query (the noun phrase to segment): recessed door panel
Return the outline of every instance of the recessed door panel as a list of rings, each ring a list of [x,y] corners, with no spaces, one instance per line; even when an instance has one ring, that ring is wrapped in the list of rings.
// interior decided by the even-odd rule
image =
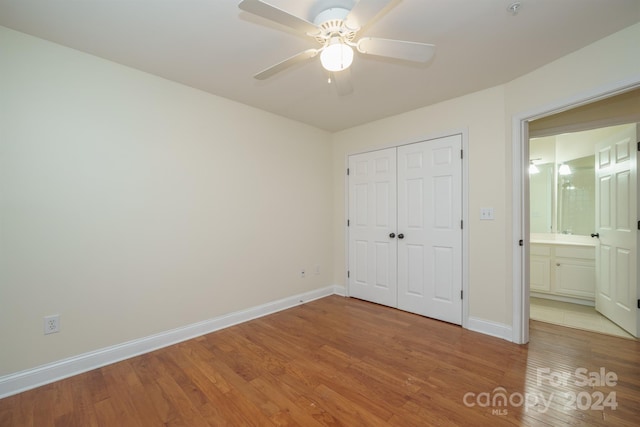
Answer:
[[[631,175],[630,171],[624,171],[616,174],[616,205],[615,209],[616,215],[616,230],[629,232],[631,229],[631,225],[629,203],[631,197],[630,190],[631,185],[630,184]]]
[[[425,282],[424,277],[424,246],[412,244],[406,247],[406,255],[407,283],[407,293],[416,296],[422,297],[424,294],[424,286]]]
[[[407,227],[411,229],[424,229],[424,214],[423,209],[425,205],[423,198],[424,196],[423,184],[424,180],[420,177],[415,179],[411,179],[406,181],[407,207],[406,213],[407,223]]]
[[[375,286],[381,288],[388,289],[391,282],[390,280],[389,261],[391,246],[389,242],[376,242],[375,247]],[[394,270],[393,274],[395,274]]]
[[[453,226],[453,215],[455,206],[453,187],[453,177],[450,175],[446,176],[439,176],[433,177],[433,201],[430,205],[430,207],[433,211],[434,225],[435,228],[444,229],[451,229]]]
[[[368,214],[369,216],[368,207],[368,186],[366,183],[362,183],[354,186],[354,193],[355,200],[354,205],[354,211],[353,215],[356,225],[366,227],[368,223]]]
[[[390,229],[396,225],[390,223],[390,214],[389,205],[391,202],[391,189],[388,180],[383,182],[377,182],[374,184],[375,188],[375,220],[376,227],[381,228],[385,227]],[[394,192],[394,198],[395,196],[395,190]]]
[[[611,209],[611,176],[602,174],[604,175],[599,178],[598,187],[600,194],[600,203],[597,208],[599,212],[599,227],[604,228],[610,229],[612,224],[610,211]]]
[[[611,299],[610,283],[611,271],[611,247],[607,245],[601,244],[598,251],[599,254],[598,263],[599,268],[597,268],[597,282],[599,285],[597,288],[597,292],[602,298]]]
[[[617,248],[616,253],[616,265],[617,269],[616,280],[616,293],[615,291],[617,305],[624,310],[629,311],[631,310],[632,303],[631,298],[632,292],[630,280],[631,254],[630,250],[622,248]]]
[[[354,272],[354,276],[353,278],[355,282],[361,285],[366,285],[369,280],[368,275],[368,242],[360,240],[354,242],[354,254],[355,252],[354,261],[355,267]]]
[[[453,293],[456,287],[453,281],[454,277],[455,260],[454,259],[454,249],[450,247],[433,247],[433,268],[434,276],[433,281],[435,285],[433,298],[448,303],[453,303],[454,297]]]

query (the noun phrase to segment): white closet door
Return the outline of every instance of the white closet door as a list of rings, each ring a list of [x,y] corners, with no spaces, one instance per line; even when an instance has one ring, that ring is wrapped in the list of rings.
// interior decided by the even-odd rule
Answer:
[[[396,148],[349,156],[349,271],[349,292],[350,296],[393,307],[397,307],[397,246],[395,236],[396,228],[396,192],[397,186],[396,163]],[[389,237],[393,232],[394,237]]]
[[[461,224],[462,212],[461,183],[462,163],[460,154],[462,142],[460,134],[404,146],[398,148],[398,237],[402,237],[398,242],[398,308],[452,323],[461,324],[462,316],[461,290],[462,286],[462,235]]]

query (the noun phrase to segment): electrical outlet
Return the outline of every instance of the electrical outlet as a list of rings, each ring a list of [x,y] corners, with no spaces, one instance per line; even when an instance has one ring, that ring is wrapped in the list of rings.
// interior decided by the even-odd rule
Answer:
[[[56,314],[56,315],[45,316],[44,319],[44,333],[45,335],[59,332],[60,330],[60,316]]]
[[[306,273],[305,269],[301,269],[300,272],[300,276],[301,278],[305,278],[306,277]]]

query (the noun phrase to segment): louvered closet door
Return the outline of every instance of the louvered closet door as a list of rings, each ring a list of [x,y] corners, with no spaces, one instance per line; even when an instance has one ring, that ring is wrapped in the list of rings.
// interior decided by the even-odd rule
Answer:
[[[461,227],[462,209],[461,186],[461,135],[447,137],[404,146],[398,148],[398,232],[405,237],[398,241],[398,308],[452,323],[461,324],[462,316],[461,290],[462,286],[462,232]]]
[[[349,156],[349,272],[349,295],[358,298],[393,307],[397,307],[397,250],[396,239],[389,236],[396,230],[396,148]]]

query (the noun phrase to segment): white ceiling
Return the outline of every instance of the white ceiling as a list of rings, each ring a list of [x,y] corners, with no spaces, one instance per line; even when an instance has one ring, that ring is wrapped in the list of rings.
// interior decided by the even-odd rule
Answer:
[[[353,93],[340,97],[328,83],[317,57],[264,81],[252,79],[254,74],[305,49],[318,47],[314,40],[287,28],[239,10],[237,0],[0,0],[0,25],[30,34],[196,88],[330,131],[340,130],[504,83],[617,31],[640,21],[640,0],[521,0],[521,11],[513,17],[507,10],[512,0],[394,0],[395,5],[358,34],[386,38],[408,40],[435,44],[438,48],[434,57],[427,65],[416,65],[357,55],[352,66]],[[273,5],[311,21],[317,11],[330,6],[352,7],[356,0],[266,0]]]

